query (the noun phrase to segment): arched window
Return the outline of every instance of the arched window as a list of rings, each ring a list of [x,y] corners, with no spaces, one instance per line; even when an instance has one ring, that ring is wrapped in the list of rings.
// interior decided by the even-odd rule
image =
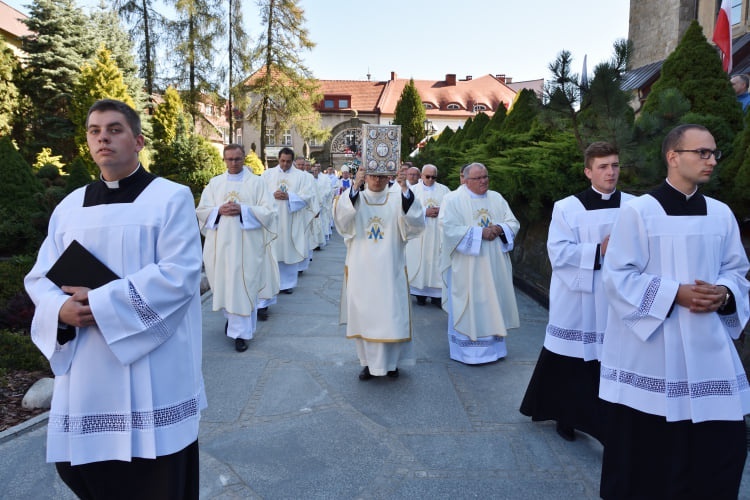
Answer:
[[[476,104],[473,106],[473,110],[476,114],[476,112],[486,111],[487,110],[487,106],[483,104]]]
[[[461,108],[461,106],[457,104],[453,103],[449,104],[446,107],[447,110],[460,110]]]
[[[434,106],[430,103],[423,103],[424,109],[428,110],[433,109],[434,109]]]

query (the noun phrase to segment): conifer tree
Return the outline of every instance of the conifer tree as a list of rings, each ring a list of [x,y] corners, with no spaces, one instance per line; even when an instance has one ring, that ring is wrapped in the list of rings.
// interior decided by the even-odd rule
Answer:
[[[249,47],[251,38],[244,28],[243,9],[243,0],[228,0],[228,39],[228,69],[227,73],[228,87],[228,117],[230,142],[234,142],[235,132],[235,109],[241,110],[246,108],[248,104],[242,85],[237,83],[244,80],[251,71],[252,63],[252,53]]]
[[[26,135],[21,143],[25,153],[30,158],[44,146],[49,147],[68,161],[76,154],[74,138],[75,128],[70,118],[71,97],[82,63],[93,54],[92,42],[87,29],[87,19],[82,10],[74,5],[73,0],[34,0],[30,7],[30,17],[24,21],[33,34],[23,39],[23,49],[28,55],[25,67],[17,83],[28,107],[21,112],[26,121]]]
[[[129,32],[131,39],[135,41],[140,65],[140,75],[143,79],[147,96],[149,100],[156,90],[156,83],[157,78],[155,61],[156,57],[156,52],[165,23],[165,19],[153,6],[153,0],[115,0],[114,5],[114,10],[119,13],[130,26]]]
[[[721,116],[736,131],[742,129],[742,114],[728,78],[722,67],[721,60],[715,48],[707,41],[699,24],[693,21],[674,50],[663,63],[660,77],[654,84],[643,109],[645,114],[655,109],[657,99],[652,97],[669,88],[677,89],[691,104],[691,111],[699,114]]]
[[[67,194],[78,188],[89,184],[92,180],[88,163],[85,159],[79,156],[74,159],[67,168],[68,172],[68,175],[66,179],[65,190]]]
[[[42,192],[42,185],[33,173],[29,164],[25,161],[8,136],[0,137],[0,175],[4,181],[0,183],[0,255],[8,255],[21,251],[29,250],[38,244],[39,234],[34,230],[33,221],[41,216],[41,208],[38,202]]]
[[[13,118],[17,111],[19,103],[19,95],[18,90],[13,80],[13,76],[18,68],[18,62],[14,54],[4,41],[0,41],[0,136],[9,135],[12,129]]]
[[[425,136],[424,127],[424,123],[426,116],[423,103],[412,78],[404,88],[396,105],[393,123],[401,126],[401,153],[402,159],[408,158],[416,145]]]
[[[540,104],[539,100],[533,91],[528,89],[523,89],[517,95],[514,103],[504,120],[501,129],[502,133],[517,133],[528,132],[536,120],[540,110]]]
[[[162,142],[167,145],[172,143],[176,137],[179,118],[183,111],[183,105],[179,94],[175,88],[170,86],[166,90],[163,97],[164,101],[155,108],[153,118],[154,141],[157,143]]]
[[[123,27],[117,12],[105,4],[104,0],[100,0],[99,8],[91,13],[89,23],[94,37],[110,51],[112,59],[121,72],[123,81],[133,104],[134,109],[142,110],[148,99],[144,92],[145,84],[144,79],[139,76],[139,68],[134,56],[134,45],[133,40]]]
[[[87,155],[85,125],[87,113],[91,105],[98,100],[106,98],[116,99],[124,102],[135,109],[135,104],[127,86],[124,81],[122,73],[114,60],[110,51],[102,43],[99,47],[94,60],[83,64],[77,81],[74,86],[71,110],[71,118],[76,127],[76,142],[79,147],[79,153]]]
[[[174,80],[180,82],[180,87],[186,89],[183,99],[187,113],[191,116],[193,126],[195,126],[199,111],[198,103],[202,92],[214,92],[219,88],[220,76],[214,62],[217,58],[218,50],[217,43],[225,36],[226,28],[222,21],[221,0],[176,0],[174,5],[177,12],[178,20],[169,23],[170,35],[175,45],[172,55],[174,66],[179,71]]]
[[[311,50],[315,45],[310,39],[305,24],[304,10],[298,5],[299,0],[260,0],[261,18],[266,33],[259,40],[253,53],[253,59],[261,69],[249,81],[246,89],[251,98],[247,114],[248,119],[255,123],[260,130],[260,159],[266,164],[266,133],[269,126],[284,129],[307,123],[319,124],[319,119],[314,107],[322,98],[317,82],[313,79],[311,71],[306,67],[302,59],[302,52]]]

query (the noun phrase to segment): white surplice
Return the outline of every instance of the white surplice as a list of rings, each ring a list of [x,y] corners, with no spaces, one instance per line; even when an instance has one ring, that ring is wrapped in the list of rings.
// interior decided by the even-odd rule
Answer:
[[[50,220],[48,235],[41,246],[36,263],[25,279],[25,285],[36,306],[31,332],[33,340],[50,362],[55,378],[55,386],[48,426],[47,460],[51,462],[70,462],[74,465],[107,460],[130,461],[132,457],[153,458],[178,452],[197,440],[200,411],[206,405],[201,372],[201,315],[200,292],[201,249],[193,197],[188,188],[157,177],[140,194],[134,202],[83,207],[85,188],[81,188],[68,195],[55,209]],[[59,310],[68,297],[44,275],[74,238],[121,277],[87,293],[97,325],[78,329],[75,338],[60,346],[57,339]]]
[[[342,194],[334,207],[334,220],[338,231],[344,239],[347,249],[341,304],[341,323],[347,323],[347,337],[358,339],[358,353],[362,366],[368,366],[371,374],[378,376],[383,375],[401,365],[413,363],[414,359],[410,354],[412,333],[409,294],[406,270],[405,247],[407,240],[417,236],[424,230],[424,218],[419,200],[414,200],[406,214],[402,208],[402,195],[386,189],[382,192],[362,191],[353,205],[348,189]]]
[[[623,206],[613,229],[604,263],[604,283],[610,305],[601,361],[600,397],[604,400],[625,405],[649,414],[665,416],[668,422],[691,420],[696,423],[712,420],[742,420],[750,411],[750,388],[742,365],[731,339],[738,337],[750,316],[747,279],[748,264],[735,218],[728,207],[719,201],[706,197],[707,215],[669,216],[653,196],[644,195]],[[696,313],[674,303],[679,284],[692,284],[697,279],[726,286],[736,298],[737,309],[734,314]]]
[[[599,256],[599,244],[610,234],[620,208],[607,208],[588,210],[574,194],[556,202],[553,209],[547,241],[547,247],[552,269],[550,288],[549,322],[546,328],[544,347],[555,353],[588,361],[599,359],[606,325],[608,302],[603,286],[601,269],[595,269],[595,263],[605,260]],[[624,204],[634,196],[620,192],[620,203]]]

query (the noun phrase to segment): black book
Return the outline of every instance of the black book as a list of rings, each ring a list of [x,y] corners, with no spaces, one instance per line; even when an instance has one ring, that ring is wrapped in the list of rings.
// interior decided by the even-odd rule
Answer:
[[[110,269],[77,241],[73,240],[60,256],[55,263],[48,271],[46,276],[59,287],[66,286],[81,286],[95,289],[113,280],[119,279],[119,276]]]

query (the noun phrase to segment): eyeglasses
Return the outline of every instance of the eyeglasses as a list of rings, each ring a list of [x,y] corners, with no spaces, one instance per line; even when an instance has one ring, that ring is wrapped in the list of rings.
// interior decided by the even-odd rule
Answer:
[[[424,178],[430,180],[436,180],[437,178],[437,176],[425,175],[423,175]]]
[[[474,177],[470,177],[464,179],[466,180],[486,180],[489,178],[488,175],[483,175],[485,176]]]
[[[224,158],[224,161],[229,162],[243,162],[245,158],[239,157],[235,158]]]
[[[688,152],[695,153],[699,155],[700,159],[707,160],[713,155],[718,162],[722,155],[722,151],[717,149],[713,150],[704,148],[698,148],[700,149],[686,150],[672,150],[678,153]]]

